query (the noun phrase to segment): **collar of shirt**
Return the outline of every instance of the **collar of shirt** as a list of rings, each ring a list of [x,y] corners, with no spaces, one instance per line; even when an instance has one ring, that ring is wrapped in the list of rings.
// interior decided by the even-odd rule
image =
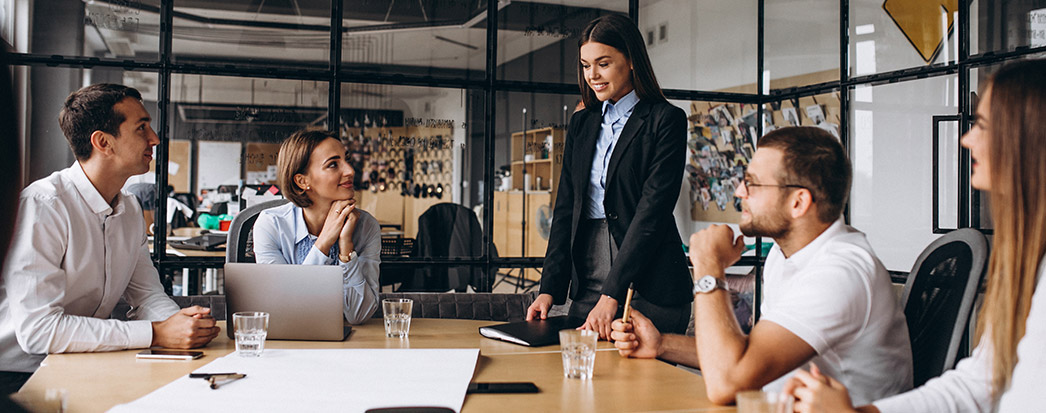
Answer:
[[[841,217],[819,235],[812,241],[798,251],[783,260],[785,265],[791,269],[798,269],[803,268],[813,260],[824,245],[839,234],[845,232],[845,225]],[[775,245],[775,249],[780,247]]]
[[[296,206],[295,205],[292,209],[294,215],[295,229],[295,239],[294,243],[296,244],[300,242],[307,237],[311,235],[308,231],[307,226],[304,220],[303,213],[303,208]]]
[[[603,102],[603,106],[602,111],[605,123],[611,124],[621,118],[627,119],[631,114],[634,108],[639,101],[638,97],[635,90],[633,90],[617,101],[617,103],[612,103],[608,100]]]
[[[84,171],[81,164],[77,161],[67,170],[71,181],[73,182],[77,190],[89,207],[93,213],[105,216],[113,213],[115,209],[102,196],[91,182]],[[117,201],[118,208],[115,212],[119,213],[123,209],[121,203]]]

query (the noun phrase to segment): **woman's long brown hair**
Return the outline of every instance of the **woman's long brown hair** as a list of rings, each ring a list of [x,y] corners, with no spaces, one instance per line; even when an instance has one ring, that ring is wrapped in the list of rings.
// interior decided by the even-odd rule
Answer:
[[[978,324],[979,337],[989,340],[992,350],[992,392],[997,397],[1007,389],[1017,360],[1017,344],[1024,337],[1026,323],[1035,290],[1038,269],[1046,249],[1046,163],[1046,60],[1032,60],[1007,65],[994,75],[990,84],[990,116],[988,128],[991,184],[991,214],[994,226],[993,247],[990,255],[988,284]]]
[[[653,102],[664,102],[666,99],[655,76],[642,36],[635,24],[626,17],[618,14],[609,14],[597,18],[590,22],[582,32],[578,44],[579,48],[590,41],[605,44],[619,50],[632,64],[632,82],[638,98],[642,101]],[[601,111],[602,105],[585,79],[584,72],[579,58],[578,65],[578,83],[586,109]]]

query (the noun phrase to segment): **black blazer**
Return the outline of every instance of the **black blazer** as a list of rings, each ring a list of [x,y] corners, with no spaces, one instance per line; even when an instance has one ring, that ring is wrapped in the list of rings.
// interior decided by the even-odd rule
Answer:
[[[649,102],[640,100],[624,126],[611,156],[607,175],[604,205],[609,232],[619,249],[601,293],[623,302],[630,283],[646,300],[659,305],[677,305],[692,301],[692,284],[673,212],[680,190],[685,161],[687,121],[684,111],[666,102]],[[579,111],[572,116],[566,137],[563,162],[547,252],[544,261],[540,292],[552,295],[556,304],[564,303],[569,289],[569,297],[575,297],[578,290],[578,276],[573,260],[576,231],[583,216],[596,142],[601,132],[601,107]]]

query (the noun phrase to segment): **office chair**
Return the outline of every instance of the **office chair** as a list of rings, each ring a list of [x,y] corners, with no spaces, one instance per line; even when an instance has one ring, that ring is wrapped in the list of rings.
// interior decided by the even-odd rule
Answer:
[[[281,199],[264,202],[247,208],[240,212],[233,220],[230,225],[226,247],[226,262],[242,263],[244,262],[251,263],[255,262],[253,250],[253,226],[258,216],[263,210],[283,205],[290,201],[286,199]]]
[[[177,228],[189,226],[193,226],[199,216],[199,212],[197,210],[198,203],[195,196],[190,193],[174,193],[171,197],[189,207],[193,212],[192,216],[188,218],[181,214],[175,214],[173,221],[169,224],[171,228]]]
[[[909,275],[902,294],[902,301],[909,331],[913,356],[914,386],[919,387],[928,380],[955,366],[959,348],[970,317],[978,289],[985,272],[989,249],[985,236],[977,230],[964,228],[949,233],[932,242],[919,256]]]
[[[432,206],[418,218],[418,231],[413,247],[411,257],[420,258],[476,257],[482,255],[483,242],[482,231],[477,217],[471,209],[454,203],[441,203]],[[444,292],[452,289],[459,292],[464,292],[470,284],[478,292],[488,292],[492,290],[494,270],[489,277],[485,270],[466,265],[457,267],[436,266],[416,268],[411,275],[405,277],[398,291],[433,292]]]

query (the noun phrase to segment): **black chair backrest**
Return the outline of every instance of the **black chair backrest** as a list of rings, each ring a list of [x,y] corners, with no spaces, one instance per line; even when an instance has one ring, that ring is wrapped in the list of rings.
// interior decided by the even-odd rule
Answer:
[[[459,204],[441,203],[432,206],[418,218],[418,232],[413,246],[412,257],[424,258],[477,257],[481,256],[483,247],[482,230],[476,215],[472,210]],[[466,290],[467,285],[472,285],[479,292],[490,292],[494,280],[484,270],[473,266],[466,265],[451,267],[436,266],[417,268],[413,275],[403,282],[397,291],[432,291],[441,292],[453,289],[460,292]]]
[[[169,224],[171,228],[177,228],[194,225],[199,215],[197,211],[197,204],[196,197],[190,193],[174,193],[171,197],[189,207],[194,212],[190,218],[185,218],[184,214],[179,213],[175,213],[172,222]]]
[[[977,230],[967,228],[949,232],[932,243],[918,257],[905,285],[902,299],[912,347],[914,370],[914,383],[916,387],[954,367],[959,349],[986,266],[988,255],[988,245],[984,235]]]
[[[511,322],[521,321],[525,319],[527,309],[534,300],[536,293],[504,293],[380,293],[380,299],[408,298],[413,300],[412,316],[422,318],[443,318],[500,321]],[[383,318],[383,311],[379,308],[372,317],[377,318]]]
[[[253,251],[253,226],[258,216],[263,210],[283,205],[290,201],[286,199],[278,199],[257,204],[243,210],[236,216],[230,225],[227,244],[226,245],[226,262],[242,263],[245,262],[255,262]]]

